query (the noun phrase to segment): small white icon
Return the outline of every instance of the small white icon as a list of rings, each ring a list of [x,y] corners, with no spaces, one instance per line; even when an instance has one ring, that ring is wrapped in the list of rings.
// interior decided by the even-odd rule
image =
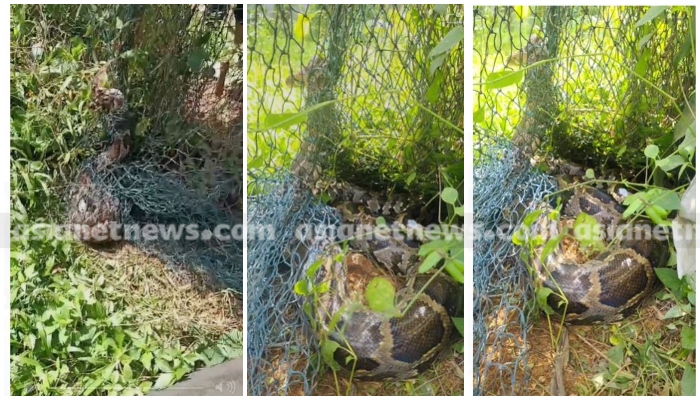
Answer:
[[[231,394],[235,392],[236,385],[236,381],[225,381],[227,382],[222,382],[218,383],[215,387],[215,389],[221,393],[229,393]]]

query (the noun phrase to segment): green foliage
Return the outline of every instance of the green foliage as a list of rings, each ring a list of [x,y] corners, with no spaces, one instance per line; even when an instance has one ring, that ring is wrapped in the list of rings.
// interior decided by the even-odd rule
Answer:
[[[311,137],[316,144],[315,154],[304,154],[320,164],[326,178],[337,178],[381,190],[397,190],[431,197],[440,190],[435,178],[439,174],[449,174],[451,180],[458,183],[463,179],[462,117],[463,113],[463,80],[457,73],[463,54],[463,26],[453,26],[451,21],[461,21],[461,6],[437,10],[434,6],[386,7],[351,6],[337,9],[332,5],[304,9],[282,8],[272,14],[256,8],[258,22],[249,39],[249,104],[256,105],[248,108],[249,134],[249,174],[252,178],[271,173],[280,168],[289,168],[304,139]],[[305,67],[316,65],[312,60],[323,60],[317,68],[318,82],[324,83],[316,93],[312,82],[289,85],[288,78],[301,74]],[[334,18],[354,27],[332,27],[337,30],[356,29],[356,33],[337,38],[336,49],[321,40],[329,30]],[[283,22],[289,13],[296,22],[294,28]],[[298,40],[304,30],[304,40]]]
[[[586,184],[616,184],[603,176],[622,176],[622,186],[634,192],[623,201],[627,208],[623,217],[631,221],[641,218],[649,219],[656,225],[669,226],[680,205],[680,196],[695,173],[695,25],[695,6],[665,7],[508,7],[480,6],[475,8],[474,45],[474,123],[475,163],[479,162],[480,152],[494,143],[524,133],[529,145],[537,140],[536,154],[581,164],[586,171]],[[659,300],[674,302],[662,318],[669,323],[666,328],[646,331],[645,322],[627,319],[619,325],[613,325],[612,348],[606,355],[607,363],[587,385],[586,393],[614,395],[664,395],[695,394],[695,362],[690,350],[695,348],[695,283],[678,279],[676,269],[657,268],[656,273],[667,289],[659,295]],[[546,239],[528,235],[530,226],[542,214],[531,213],[511,241],[524,249],[521,258],[532,263],[532,248],[544,245],[543,258],[558,244],[561,236]],[[552,296],[558,296],[557,290],[535,288],[535,303],[549,315]],[[529,42],[543,37],[543,56],[526,62],[520,62],[532,47]],[[583,216],[575,224],[591,232],[596,226],[590,218]],[[586,365],[586,375],[595,367]],[[590,244],[599,247],[594,237]]]
[[[574,229],[574,236],[581,244],[585,248],[591,248],[599,251],[605,249],[605,245],[600,236],[602,228],[595,218],[585,213],[580,213],[576,218],[573,229]]]
[[[590,166],[604,166],[637,169],[644,167],[645,160],[640,151],[651,142],[658,146],[663,155],[671,145],[668,137],[681,110],[678,106],[695,95],[689,91],[693,85],[695,69],[694,49],[695,33],[692,24],[675,22],[694,20],[694,7],[492,7],[476,7],[474,34],[474,66],[475,126],[493,134],[510,139],[517,125],[542,140],[540,152],[553,152],[555,156]],[[513,57],[517,59],[525,52],[531,35],[547,38],[544,48],[549,56],[525,66],[508,61]],[[672,169],[679,164],[679,157],[667,155],[663,167]],[[548,18],[556,22],[543,32],[542,28]],[[477,139],[487,145],[489,137]],[[622,21],[638,21],[633,25]]]
[[[395,290],[393,284],[388,279],[381,277],[374,277],[367,285],[365,292],[365,298],[370,309],[385,315],[389,318],[393,317],[400,316],[401,312],[395,307]]]
[[[678,394],[687,395],[694,393],[695,380],[693,367],[685,359],[691,350],[684,347],[669,346],[667,336],[679,336],[681,343],[687,341],[683,337],[692,335],[685,327],[678,329],[677,323],[685,324],[681,319],[669,324],[666,331],[648,331],[640,324],[611,325],[609,341],[613,346],[607,351],[605,368],[594,377],[592,383],[596,394],[645,395],[652,393],[670,395]],[[654,380],[649,379],[652,375]]]
[[[11,247],[10,270],[10,305],[12,310],[10,324],[11,374],[11,391],[16,395],[133,395],[147,393],[157,376],[156,386],[164,387],[176,381],[199,364],[220,362],[223,356],[240,356],[241,337],[237,337],[238,351],[233,354],[230,343],[208,350],[205,343],[193,347],[175,340],[164,342],[167,335],[156,324],[144,323],[144,316],[137,312],[129,295],[116,289],[90,259],[75,249],[70,242],[55,241],[13,241]]]
[[[655,225],[666,226],[670,226],[671,222],[667,218],[671,212],[680,209],[680,196],[674,191],[657,187],[650,187],[649,189],[635,193],[625,198],[623,204],[628,206],[623,215],[625,219],[636,213],[644,213]]]
[[[429,53],[428,57],[432,59],[430,67],[430,72],[431,74],[435,73],[437,69],[441,67],[444,61],[448,56],[450,51],[456,48],[464,39],[464,26],[458,26],[449,31],[445,36]]]
[[[14,234],[11,239],[10,276],[10,336],[11,394],[16,395],[139,395],[174,382],[197,366],[219,362],[226,358],[241,356],[242,337],[235,332],[211,348],[206,334],[194,341],[175,338],[146,312],[155,301],[149,298],[136,298],[112,281],[114,277],[102,262],[87,256],[79,245],[54,238],[34,238]],[[26,224],[62,221],[62,199],[67,182],[87,157],[93,155],[97,142],[106,139],[106,133],[100,131],[95,115],[89,108],[92,78],[99,67],[96,60],[114,60],[113,51],[134,27],[131,12],[139,12],[140,6],[58,5],[11,5],[11,105],[10,138],[11,223],[14,229]],[[117,56],[134,66],[142,65],[152,54],[123,52]],[[166,7],[159,11],[174,12],[179,9]],[[203,57],[194,57],[200,65]],[[135,71],[134,77],[144,76]]]

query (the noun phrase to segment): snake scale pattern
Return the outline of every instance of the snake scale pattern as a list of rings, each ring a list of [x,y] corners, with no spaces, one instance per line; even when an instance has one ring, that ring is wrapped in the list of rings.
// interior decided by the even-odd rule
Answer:
[[[119,224],[121,207],[119,199],[96,182],[96,176],[127,158],[131,149],[131,134],[124,117],[127,108],[127,104],[123,93],[117,89],[103,87],[106,76],[106,71],[102,68],[93,81],[92,92],[92,107],[98,111],[103,111],[111,141],[107,148],[86,164],[79,173],[76,184],[70,191],[68,195],[68,218],[75,238],[87,244],[102,244],[110,242],[114,239],[110,234],[112,224]]]
[[[552,291],[547,298],[547,304],[569,324],[595,324],[616,322],[630,315],[658,287],[654,268],[665,266],[670,255],[667,241],[652,235],[651,225],[647,220],[625,224],[622,220],[623,207],[608,194],[600,190],[585,187],[574,191],[566,203],[560,220],[552,222],[550,217],[552,208],[547,205],[535,224],[544,242],[535,249],[532,260],[538,282],[544,287]],[[591,215],[601,227],[606,229],[615,228],[621,240],[608,241],[606,249],[590,259],[582,259],[577,252],[567,251],[564,245],[567,239],[562,240],[554,250],[547,254],[544,243],[559,235],[564,226],[570,227],[580,213]],[[569,301],[562,301],[562,296]]]
[[[364,380],[410,379],[426,369],[459,338],[451,317],[463,317],[463,287],[447,276],[438,272],[421,274],[417,272],[419,242],[386,234],[372,237],[351,237],[348,250],[335,242],[326,247],[319,270],[316,274],[315,285],[326,285],[327,290],[320,294],[314,305],[317,330],[322,340],[335,342],[332,358],[347,372],[351,372],[353,377]],[[401,212],[409,206],[405,199],[381,200],[379,195],[344,183],[331,189],[332,204],[339,210],[344,223],[354,224],[358,233],[377,228],[377,217],[382,215],[393,230],[410,230],[400,220]],[[396,309],[405,311],[401,316],[389,315],[369,308],[364,295],[368,284],[377,276],[386,279],[394,288]]]

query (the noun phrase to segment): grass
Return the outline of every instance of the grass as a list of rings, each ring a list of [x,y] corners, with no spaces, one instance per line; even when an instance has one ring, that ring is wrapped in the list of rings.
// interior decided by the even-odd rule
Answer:
[[[324,116],[318,135],[331,140],[338,152],[353,153],[347,160],[321,160],[322,164],[351,165],[366,168],[377,165],[373,173],[365,175],[365,184],[372,183],[379,171],[386,172],[381,183],[402,185],[430,180],[434,191],[429,194],[438,198],[438,173],[417,167],[413,159],[420,159],[431,166],[450,166],[463,160],[463,151],[444,144],[463,135],[460,121],[447,119],[455,115],[447,113],[458,108],[461,121],[463,102],[446,101],[441,97],[458,91],[438,73],[435,83],[430,76],[412,75],[430,63],[427,54],[445,34],[424,18],[430,6],[424,6],[419,14],[416,7],[358,7],[352,11],[366,14],[365,27],[346,28],[348,45],[342,60],[330,60],[331,67],[338,67],[340,76],[333,88],[336,101],[313,117]],[[289,15],[289,7],[276,8],[277,15],[258,5],[255,10],[249,9],[249,21],[257,21],[257,25],[249,25],[248,108],[248,172],[253,182],[257,176],[270,176],[289,168],[300,147],[302,135],[312,131],[305,107],[306,95],[300,85],[288,86],[285,81],[310,62],[317,50],[317,42],[324,46],[326,38],[316,39],[318,32],[326,32],[324,23],[334,17],[330,8],[318,7],[312,11],[305,40],[299,34],[301,17]],[[335,394],[349,391],[364,394],[463,394],[463,377],[450,360],[458,359],[462,364],[463,354],[458,354],[439,366],[439,371],[429,371],[414,382],[382,385],[339,382],[329,373],[322,375],[314,394]],[[268,115],[288,112],[287,118],[295,118],[296,124],[284,124],[278,129],[264,129]],[[283,381],[291,367],[284,366],[267,374]],[[350,180],[330,166],[324,172],[329,178],[335,172],[341,180]],[[459,178],[453,177],[455,187],[460,183],[463,162],[459,169]],[[289,392],[301,394],[302,388],[292,387]],[[454,59],[462,55],[450,46]],[[345,15],[341,20],[362,20]],[[328,34],[337,34],[341,30],[328,30]],[[326,20],[322,18],[324,12],[331,14]],[[461,203],[457,195],[452,204]],[[446,75],[453,72],[445,68]],[[420,40],[414,40],[420,32]]]
[[[217,345],[218,341],[234,329],[240,330],[242,317],[239,301],[224,292],[213,292],[195,277],[184,280],[171,277],[161,262],[141,255],[133,249],[120,249],[116,258],[105,260],[105,254],[89,252],[70,244],[56,242],[57,247],[33,245],[31,250],[13,251],[11,262],[11,297],[12,311],[11,334],[12,394],[87,395],[91,394],[124,395],[144,394],[154,387],[167,386],[195,368],[242,356],[241,335]],[[42,254],[49,254],[46,264],[34,259]]]
[[[248,136],[248,149],[249,159],[247,167],[249,173],[261,169],[270,171],[283,166],[289,166],[293,157],[299,149],[301,133],[298,127],[270,132],[257,132],[253,131],[265,124],[265,119],[268,114],[297,113],[303,109],[303,89],[298,85],[289,86],[285,84],[286,79],[309,64],[315,53],[305,43],[290,39],[280,32],[275,35],[270,24],[260,22],[256,25],[249,25],[248,50],[249,63],[246,78],[248,89],[248,106],[246,110],[249,129]],[[269,66],[275,66],[274,70]]]
[[[10,348],[11,394],[19,395],[134,395],[170,385],[195,368],[242,356],[242,304],[228,293],[215,290],[199,275],[173,276],[163,264],[128,247],[96,251],[67,240],[13,235],[11,239],[10,277]],[[97,128],[96,118],[90,109],[90,81],[98,66],[100,44],[85,42],[80,35],[70,33],[84,29],[85,18],[104,34],[102,19],[92,19],[89,10],[68,6],[22,6],[11,7],[11,225],[16,229],[23,225],[63,223],[62,203],[64,190],[69,180],[97,142],[104,138]],[[43,54],[32,55],[39,45]],[[99,9],[108,13],[109,6]]]
[[[683,170],[694,170],[694,155],[681,159],[675,167],[662,170],[664,179],[657,179],[664,162],[645,154],[648,149],[663,147],[664,157],[681,152],[674,145],[683,136],[694,139],[694,131],[680,130],[674,140],[662,139],[672,134],[672,120],[687,94],[681,89],[669,95],[670,89],[659,89],[661,80],[684,80],[673,74],[664,74],[647,62],[664,51],[669,53],[662,58],[682,60],[694,66],[694,59],[679,46],[692,35],[688,31],[671,29],[666,12],[690,15],[690,11],[682,7],[664,9],[624,7],[579,8],[567,9],[571,13],[562,31],[558,58],[554,62],[554,82],[562,97],[560,108],[546,124],[551,124],[546,137],[572,147],[592,138],[593,147],[577,148],[577,152],[587,157],[599,152],[618,164],[622,178],[633,181],[649,177],[640,190],[668,187],[681,194],[688,179]],[[676,270],[661,267],[656,272],[666,287],[634,316],[621,323],[608,326],[570,328],[569,336],[570,361],[563,365],[567,394],[592,395],[684,395],[695,394],[695,282],[687,277],[679,281]],[[509,138],[522,117],[525,100],[521,83],[495,88],[484,85],[490,74],[507,70],[506,59],[524,45],[533,27],[540,23],[533,13],[538,12],[543,19],[545,9],[536,7],[479,7],[474,33],[475,50],[473,54],[475,111],[475,146],[487,147],[494,138]],[[555,351],[560,350],[564,342],[555,340],[561,334],[540,319],[528,334],[528,345],[514,345],[515,353],[527,348],[531,387],[512,386],[502,375],[485,384],[486,392],[497,392],[505,387],[532,394],[549,395]],[[571,161],[555,147],[544,143],[540,152]],[[556,138],[553,133],[560,122],[566,122],[569,136]],[[498,363],[508,362],[512,355],[501,354]],[[640,87],[644,87],[647,95],[637,96]],[[626,25],[621,22],[625,18],[637,23]],[[594,163],[591,168],[599,168],[602,163]]]
[[[545,105],[543,121],[538,123],[548,129],[550,142],[543,143],[543,147],[573,158],[584,152],[589,159],[571,160],[581,163],[587,161],[596,166],[612,161],[626,168],[644,168],[643,148],[652,140],[665,150],[671,146],[664,137],[673,129],[668,118],[676,119],[692,84],[694,63],[691,53],[684,48],[692,46],[693,36],[687,27],[674,26],[673,20],[663,13],[643,24],[646,7],[589,7],[571,8],[561,15],[554,15],[543,7],[481,7],[475,21],[473,63],[474,67],[475,125],[499,137],[510,138],[524,116],[522,111],[527,93],[522,88],[522,78],[496,88],[483,84],[498,74],[520,70],[526,66],[506,61],[525,47],[532,32],[543,37],[541,20],[550,17],[563,17],[556,57],[542,61],[552,69],[555,94],[560,97],[553,108]],[[549,86],[545,78],[530,79],[530,89],[544,90]],[[662,65],[669,58],[681,63],[677,74],[668,72]],[[689,8],[673,7],[674,18],[693,17]],[[490,139],[478,133],[474,141],[485,143]],[[633,20],[639,24],[622,24],[625,19]],[[530,112],[539,106],[531,101]],[[532,100],[545,102],[535,96]],[[670,80],[678,83],[669,86]]]
[[[375,9],[367,7],[356,11],[367,14],[365,24],[352,33],[342,58],[327,61],[324,71],[339,70],[339,78],[332,88],[335,103],[314,115],[314,122],[321,125],[314,134],[328,139],[339,148],[329,169],[337,169],[336,173],[350,173],[341,169],[360,169],[366,180],[409,186],[409,190],[434,193],[439,190],[435,182],[438,165],[449,169],[455,161],[463,159],[463,149],[458,144],[464,132],[455,128],[462,120],[461,90],[443,75],[452,73],[461,48],[455,45],[447,53],[446,70],[430,74],[425,67],[431,63],[429,53],[446,32],[446,26],[434,27],[422,19],[430,11],[400,10],[388,7],[374,16]],[[315,32],[324,30],[330,17],[322,18],[329,10],[322,8],[311,13],[307,36],[300,36],[297,25],[301,16],[288,17],[297,22],[292,26],[270,13],[253,18],[258,24],[249,26],[249,39],[248,102],[249,139],[248,150],[250,155],[249,172],[260,170],[272,173],[278,168],[288,168],[299,147],[301,135],[309,130],[305,114],[294,122],[273,130],[265,131],[266,119],[270,114],[297,114],[304,108],[305,94],[301,85],[288,86],[285,80],[309,64],[323,40]],[[410,40],[422,30],[426,31],[421,41]],[[460,173],[454,180],[456,186],[462,178]],[[328,52],[319,52],[322,57],[330,57]],[[429,168],[430,177],[423,178]]]
[[[695,391],[695,333],[693,312],[677,313],[673,310],[688,303],[673,298],[668,290],[660,292],[633,316],[619,324],[604,326],[584,326],[568,328],[569,345],[565,350],[569,355],[569,363],[563,366],[567,394],[620,396],[625,395],[647,396],[652,395],[692,395]],[[528,361],[532,366],[532,381],[531,394],[549,395],[549,383],[552,376],[553,354],[551,347],[551,334],[543,318],[540,323],[535,323],[529,338],[533,351]]]

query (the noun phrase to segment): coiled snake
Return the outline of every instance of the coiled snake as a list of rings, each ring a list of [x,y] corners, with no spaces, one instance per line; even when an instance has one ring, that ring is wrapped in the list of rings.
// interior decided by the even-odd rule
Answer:
[[[102,69],[93,82],[92,92],[93,98],[93,107],[104,112],[112,142],[105,150],[87,163],[80,172],[77,178],[77,183],[69,193],[68,216],[72,233],[78,240],[90,244],[101,244],[115,241],[119,231],[121,205],[119,199],[96,181],[98,175],[113,165],[122,161],[129,155],[131,148],[131,134],[123,118],[127,108],[126,101],[122,92],[116,89],[108,89],[103,86],[106,72]]]
[[[627,224],[622,223],[624,208],[605,192],[591,188],[576,189],[566,204],[560,221],[550,218],[552,208],[546,205],[535,226],[543,240],[535,249],[532,260],[537,280],[545,288],[551,290],[547,298],[548,305],[559,315],[565,315],[565,322],[575,324],[611,323],[629,316],[655,288],[657,281],[653,268],[666,266],[670,251],[666,241],[653,235],[650,223],[643,221]],[[620,241],[607,241],[608,247],[593,258],[585,259],[569,246],[563,246],[571,240],[564,238],[552,251],[546,250],[548,240],[559,237],[561,226],[566,224],[570,229],[575,218],[583,212],[594,218],[608,238],[619,237]],[[563,296],[568,302],[563,301]]]
[[[346,251],[337,243],[328,244],[317,266],[314,283],[321,288],[312,304],[316,330],[326,344],[331,343],[332,358],[355,378],[364,380],[409,379],[430,366],[456,339],[452,317],[463,317],[463,287],[442,273],[418,274],[418,243],[405,237],[393,236],[394,232],[407,233],[412,230],[394,220],[393,229],[386,229],[372,238],[362,234],[353,236],[349,242],[350,249]],[[336,207],[340,210],[344,221],[355,227],[355,232],[369,233],[377,230],[376,214],[384,214],[388,220],[388,215],[402,208],[399,201],[384,202],[377,200],[377,196],[358,188],[354,188],[341,194],[337,191]],[[389,314],[369,307],[365,293],[374,278],[383,278],[395,291],[395,310],[403,310],[403,314]]]

